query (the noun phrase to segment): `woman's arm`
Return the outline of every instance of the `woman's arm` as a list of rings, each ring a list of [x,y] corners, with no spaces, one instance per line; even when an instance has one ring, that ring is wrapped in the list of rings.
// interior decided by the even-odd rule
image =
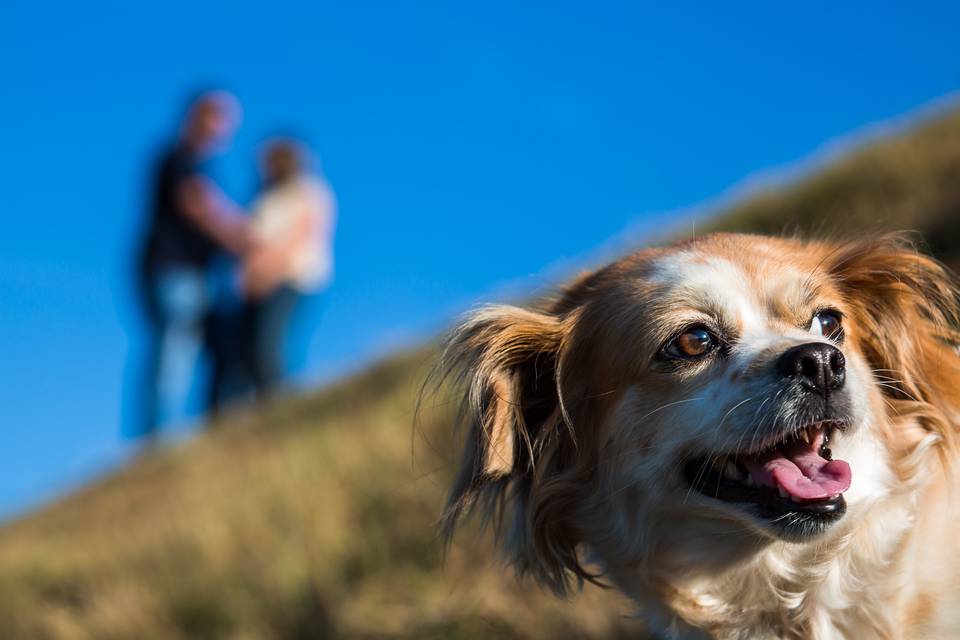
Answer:
[[[318,216],[311,203],[305,199],[300,205],[292,224],[279,235],[268,243],[264,243],[249,255],[243,266],[244,291],[252,298],[259,298],[269,294],[291,276],[296,261],[314,240]]]

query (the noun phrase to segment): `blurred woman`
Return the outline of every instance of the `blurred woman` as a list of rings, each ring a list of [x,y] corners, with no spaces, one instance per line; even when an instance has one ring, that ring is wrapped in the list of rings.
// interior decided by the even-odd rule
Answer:
[[[308,171],[307,153],[299,142],[288,139],[274,139],[265,144],[262,159],[262,171],[265,189],[252,207],[251,229],[255,248],[244,259],[241,272],[242,288],[246,301],[246,322],[254,388],[261,396],[272,390],[283,377],[285,369],[283,356],[287,332],[294,310],[301,297],[319,290],[330,281],[333,266],[332,243],[335,218],[335,204],[331,190],[322,178]]]
[[[214,371],[211,393],[211,409],[215,412],[229,401],[242,397],[252,390],[261,398],[273,391],[282,380],[286,370],[284,359],[287,333],[294,311],[302,297],[317,291],[330,281],[333,264],[332,243],[335,219],[334,197],[326,182],[308,170],[307,153],[299,142],[287,139],[274,139],[265,144],[261,159],[264,189],[251,207],[250,227],[252,243],[240,266],[241,303],[238,312],[225,311],[215,332]]]

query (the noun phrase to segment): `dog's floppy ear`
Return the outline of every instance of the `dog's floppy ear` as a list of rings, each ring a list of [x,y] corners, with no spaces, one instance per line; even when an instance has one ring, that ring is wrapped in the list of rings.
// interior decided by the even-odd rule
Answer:
[[[900,233],[843,245],[831,254],[830,269],[851,307],[850,331],[873,370],[873,374],[895,417],[912,419],[896,421],[896,433],[887,438],[897,475],[905,481],[921,477],[921,471],[929,464],[926,451],[935,451],[946,468],[950,468],[948,451],[958,444],[950,417],[960,410],[960,358],[957,350],[960,321],[960,301],[955,279],[943,265],[918,251]]]
[[[467,393],[461,411],[461,424],[467,428],[465,449],[460,471],[447,505],[446,522],[449,526],[489,489],[506,480],[527,474],[534,464],[533,446],[541,424],[558,405],[556,383],[556,365],[564,334],[562,325],[556,317],[511,306],[489,306],[471,315],[454,333],[448,343],[441,362],[445,375],[452,375]]]
[[[960,324],[960,303],[955,277],[939,262],[921,253],[901,234],[891,234],[839,246],[831,256],[829,269],[855,312],[851,323],[861,349],[876,374],[889,379],[884,386],[896,397],[935,402],[934,372],[930,368],[931,360],[947,350],[945,346],[956,343]]]
[[[830,254],[829,267],[852,309],[849,325],[853,336],[867,360],[894,416],[912,418],[896,421],[896,433],[887,438],[896,473],[904,481],[917,480],[929,464],[927,451],[935,451],[945,468],[950,469],[948,451],[957,445],[951,418],[960,408],[960,358],[956,347],[960,342],[960,298],[955,277],[939,262],[921,253],[900,233],[842,245]]]
[[[549,523],[533,522],[531,493],[546,476],[537,466],[557,450],[559,439],[567,443],[573,438],[562,418],[557,369],[567,330],[565,322],[557,316],[509,306],[491,306],[474,313],[452,335],[440,365],[466,390],[460,423],[466,439],[460,470],[448,500],[442,523],[443,532],[448,541],[460,518],[476,507],[487,522],[491,520],[513,564],[521,573],[530,572],[555,589],[564,590],[566,568],[577,570],[573,544],[558,543]]]

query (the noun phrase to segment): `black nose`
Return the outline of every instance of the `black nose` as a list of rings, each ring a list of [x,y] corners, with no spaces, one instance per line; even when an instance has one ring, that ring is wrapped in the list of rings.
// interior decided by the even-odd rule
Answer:
[[[778,364],[780,371],[786,376],[797,380],[810,390],[818,392],[826,397],[830,392],[841,388],[845,381],[845,359],[841,351],[833,345],[818,342],[804,344],[791,348],[780,357]]]

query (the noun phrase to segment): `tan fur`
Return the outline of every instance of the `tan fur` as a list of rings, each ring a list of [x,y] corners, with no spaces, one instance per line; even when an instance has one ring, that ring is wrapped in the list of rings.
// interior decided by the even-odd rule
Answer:
[[[670,247],[639,252],[577,279],[549,307],[538,312],[504,305],[479,311],[453,335],[443,364],[466,387],[463,421],[467,439],[462,466],[444,517],[444,533],[451,535],[460,517],[476,506],[491,520],[512,565],[562,595],[579,581],[604,578],[635,599],[654,630],[674,637],[757,638],[944,638],[960,636],[960,556],[953,529],[957,516],[955,471],[960,419],[960,359],[957,355],[958,297],[952,276],[897,235],[851,243],[825,243],[735,235],[714,235]],[[685,490],[674,472],[682,457],[705,443],[745,438],[749,412],[736,410],[744,403],[759,416],[765,406],[746,396],[785,347],[804,341],[804,328],[820,305],[841,310],[847,338],[841,346],[848,363],[848,386],[862,420],[837,442],[855,474],[847,514],[824,533],[795,543],[781,540],[735,509]],[[734,340],[730,360],[693,363],[672,370],[657,361],[658,348],[675,332],[699,318],[715,319]]]

